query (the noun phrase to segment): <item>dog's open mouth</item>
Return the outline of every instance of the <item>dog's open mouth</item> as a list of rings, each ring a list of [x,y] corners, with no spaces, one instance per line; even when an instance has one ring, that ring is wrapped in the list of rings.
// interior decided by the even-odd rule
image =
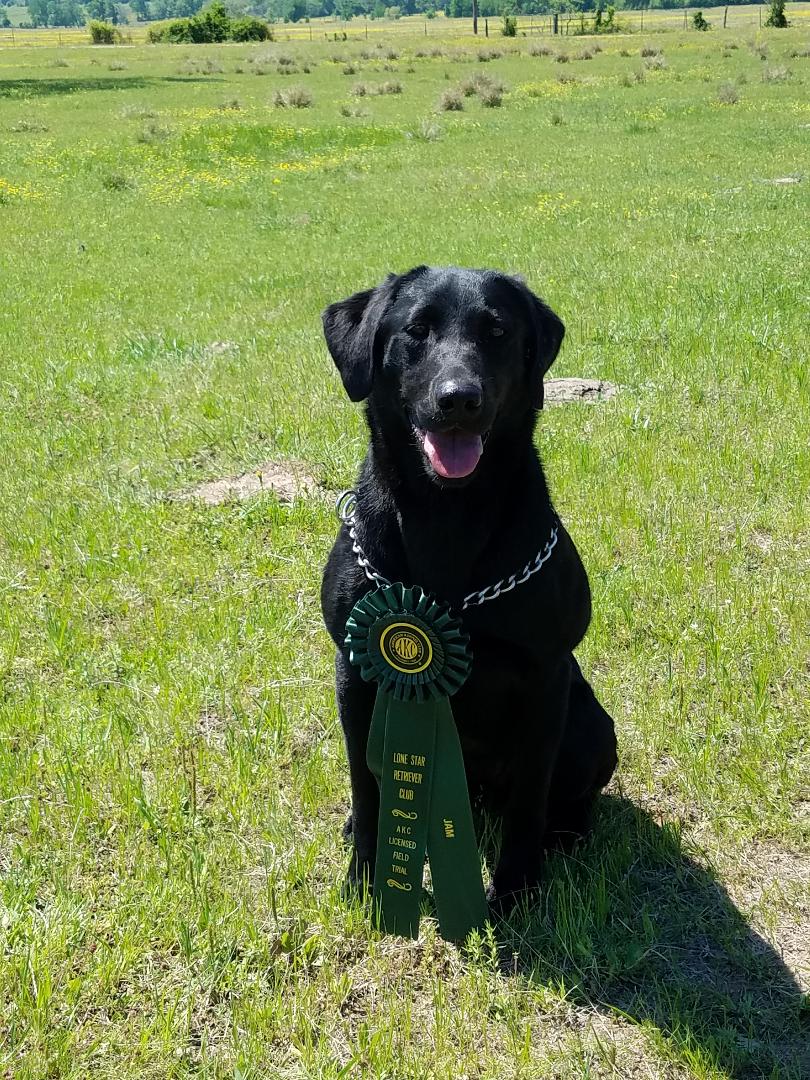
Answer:
[[[424,451],[433,470],[440,476],[447,479],[458,479],[469,476],[475,469],[481,457],[486,436],[465,432],[457,429],[444,432],[416,430]]]

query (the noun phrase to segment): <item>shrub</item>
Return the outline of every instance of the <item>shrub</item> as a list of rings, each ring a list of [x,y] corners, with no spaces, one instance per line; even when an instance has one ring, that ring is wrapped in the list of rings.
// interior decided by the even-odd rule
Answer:
[[[787,67],[782,66],[778,67],[766,67],[763,71],[763,81],[768,82],[781,82],[786,81],[791,77],[792,73]]]
[[[113,71],[122,71],[127,69],[127,65],[120,61],[113,61],[108,64],[108,70]]]
[[[478,95],[482,105],[489,108],[501,107],[502,103],[502,89],[498,86],[489,86],[481,89]]]
[[[351,63],[347,63],[342,70],[343,75],[354,75],[358,73],[358,68],[355,64]]]
[[[237,98],[230,98],[222,101],[218,106],[220,110],[227,111],[237,111],[242,109],[242,102]]]
[[[356,97],[366,97],[370,92],[368,85],[363,83],[357,83],[351,88],[350,93]]]
[[[487,91],[496,90],[502,94],[505,88],[501,82],[484,73],[478,73],[465,79],[458,86],[458,90],[466,97],[470,97],[474,95],[479,95],[483,92]]]
[[[575,59],[580,60],[593,60],[594,54],[590,49],[586,48],[581,50],[575,55]]]
[[[660,54],[649,56],[645,59],[645,67],[649,70],[663,70],[667,68],[667,60]]]
[[[106,44],[111,45],[121,40],[121,36],[116,26],[110,23],[97,20],[91,20],[88,25],[92,44]]]
[[[807,46],[794,48],[790,51],[789,56],[792,58],[806,58],[810,57],[810,45],[805,45]]]
[[[266,22],[253,16],[246,15],[232,20],[230,28],[230,38],[237,42],[260,41],[274,41],[273,32]]]
[[[167,23],[160,23],[150,26],[147,32],[147,38],[150,43],[168,43],[179,44],[191,42],[190,23],[189,19],[177,19]]]
[[[113,191],[123,191],[131,188],[132,184],[128,177],[120,173],[113,173],[105,175],[102,179],[102,185],[106,190]]]
[[[543,43],[532,43],[529,48],[529,54],[536,57],[541,56],[547,56],[552,54],[553,50],[547,45]]]
[[[356,117],[354,118],[366,117],[369,115],[368,111],[356,106],[352,106],[344,104],[340,106],[340,114],[345,117]]]
[[[501,34],[506,37],[516,37],[517,33],[517,18],[504,13],[501,30]]]
[[[717,92],[717,98],[719,103],[727,105],[736,104],[739,100],[739,93],[736,86],[732,82],[727,82],[720,85]]]
[[[298,86],[285,91],[276,91],[273,101],[277,107],[306,108],[313,106],[313,96],[307,88]]]
[[[619,55],[622,57],[629,57],[631,54],[630,50],[626,48],[619,49]]]
[[[786,28],[790,25],[785,14],[785,0],[771,0],[770,9],[768,16],[765,23],[765,27],[778,28]]]
[[[408,133],[410,137],[429,142],[437,141],[442,136],[442,130],[439,124],[433,120],[425,118],[421,120],[417,128]]]
[[[693,15],[693,28],[698,31],[708,31],[711,25],[704,17],[702,10],[697,10]]]
[[[215,43],[227,40],[231,32],[231,19],[222,0],[213,0],[209,7],[202,10],[188,20],[192,43]]]
[[[557,63],[569,63],[569,55],[563,52],[558,52],[554,58]]]
[[[154,145],[163,141],[168,137],[170,133],[168,129],[154,122],[149,122],[138,134],[137,141],[146,145]]]
[[[502,54],[500,50],[488,48],[478,50],[478,58],[479,62],[489,62],[489,61],[501,58]]]
[[[456,89],[447,89],[440,97],[438,103],[438,108],[442,111],[462,111],[464,107],[462,95]]]
[[[752,41],[749,45],[751,52],[761,60],[764,61],[768,58],[768,48],[767,43]]]
[[[61,57],[57,57],[51,62],[49,66],[57,68],[66,68],[70,66],[68,62],[65,58]]]
[[[550,123],[554,126],[561,126],[564,122],[564,118],[562,114],[559,110],[554,110],[550,115]]]
[[[662,48],[648,44],[642,47],[641,52],[641,57],[653,57],[662,55]]]
[[[379,85],[376,91],[378,95],[394,95],[401,94],[403,90],[402,84],[398,81],[388,81]]]

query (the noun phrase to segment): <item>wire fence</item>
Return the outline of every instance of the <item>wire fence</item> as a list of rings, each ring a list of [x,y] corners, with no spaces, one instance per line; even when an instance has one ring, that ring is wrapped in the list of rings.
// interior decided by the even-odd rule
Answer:
[[[439,17],[430,20],[413,16],[395,20],[374,20],[355,18],[347,22],[333,18],[316,19],[308,23],[276,24],[272,27],[275,41],[306,42],[356,41],[416,35],[434,39],[483,40],[489,37],[503,40],[501,32],[502,21],[499,17],[479,18],[477,36],[473,35],[472,20]],[[769,8],[766,4],[733,5],[708,8],[695,4],[688,8],[616,11],[618,33],[651,33],[691,29],[692,14],[700,8],[714,29],[745,30],[755,31],[764,27]],[[91,44],[86,27],[52,28],[0,28],[0,47],[59,47]],[[563,13],[556,16],[556,33],[562,36],[595,33],[595,14]],[[518,16],[517,37],[555,36],[555,17],[551,15]],[[147,43],[148,23],[120,27],[123,46]],[[787,12],[791,25],[810,30],[810,4],[788,4]]]

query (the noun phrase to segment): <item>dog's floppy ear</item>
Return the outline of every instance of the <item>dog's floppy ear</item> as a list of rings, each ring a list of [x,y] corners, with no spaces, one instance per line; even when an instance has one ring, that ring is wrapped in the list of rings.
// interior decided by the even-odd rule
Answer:
[[[523,294],[528,305],[531,329],[528,353],[530,395],[533,407],[541,410],[544,402],[543,378],[553,363],[560,349],[565,333],[565,327],[562,321],[543,300],[538,297],[519,279],[512,279]]]
[[[395,298],[398,289],[404,281],[423,271],[425,267],[419,267],[405,275],[390,274],[381,285],[357,293],[326,308],[322,315],[324,334],[328,348],[340,375],[347,394],[352,401],[363,401],[371,392],[375,362],[378,358],[380,343],[378,333],[382,319]]]

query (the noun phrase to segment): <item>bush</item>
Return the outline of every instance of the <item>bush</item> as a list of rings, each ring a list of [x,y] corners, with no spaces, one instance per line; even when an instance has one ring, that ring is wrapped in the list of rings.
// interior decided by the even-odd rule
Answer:
[[[765,23],[765,27],[778,28],[786,28],[790,25],[785,14],[785,0],[771,0],[770,11]]]
[[[482,105],[489,108],[501,107],[502,103],[502,89],[498,86],[485,87],[480,90],[478,95]]]
[[[313,106],[313,97],[309,90],[304,87],[294,87],[286,91],[276,91],[273,101],[275,106],[280,107],[305,108]]]
[[[448,89],[440,97],[438,103],[438,108],[442,111],[462,111],[464,107],[463,103],[463,99],[458,90]]]
[[[548,45],[540,43],[533,43],[529,48],[529,54],[534,57],[551,55],[552,50]]]
[[[697,10],[693,15],[693,28],[698,31],[708,31],[711,25],[704,17],[702,10]]]
[[[517,33],[517,20],[515,16],[511,16],[504,13],[501,31],[502,35],[506,37],[516,37]]]
[[[117,28],[113,25],[109,23],[96,20],[91,20],[88,25],[91,40],[93,44],[114,44],[121,40],[121,35]]]
[[[231,21],[230,33],[231,39],[237,42],[260,41],[271,41],[275,39],[272,31],[266,22],[253,16],[242,16]]]
[[[157,24],[150,26],[147,32],[147,38],[150,43],[164,43],[183,44],[191,42],[190,19],[177,19],[170,22]]]
[[[719,102],[726,105],[735,104],[739,101],[739,93],[736,87],[733,83],[727,82],[720,85],[718,89],[717,96]]]
[[[231,19],[222,0],[214,0],[209,7],[200,11],[189,20],[189,25],[192,43],[214,43],[226,41],[231,34]]]
[[[763,81],[768,82],[780,82],[787,81],[791,76],[791,70],[783,65],[778,67],[766,67],[763,72]]]
[[[221,0],[215,0],[212,4],[192,17],[176,19],[166,22],[153,24],[147,31],[147,38],[150,43],[192,44],[222,42],[229,39],[240,42],[257,41],[272,41],[274,37],[271,29],[263,20],[250,16],[242,16],[232,20]]]

